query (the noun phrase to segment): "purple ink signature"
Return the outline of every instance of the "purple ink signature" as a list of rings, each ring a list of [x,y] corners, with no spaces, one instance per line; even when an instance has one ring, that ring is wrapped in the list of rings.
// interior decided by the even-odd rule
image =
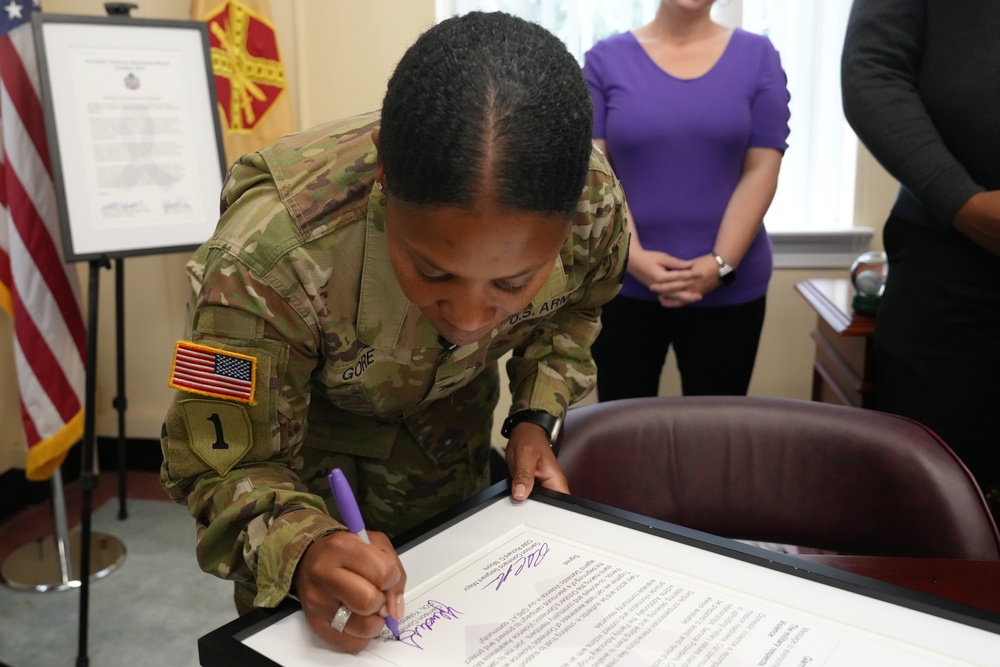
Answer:
[[[442,620],[455,620],[460,615],[465,613],[443,603],[432,600],[428,600],[427,605],[434,609],[433,613],[416,626],[400,633],[400,641],[422,650],[422,647],[418,640],[424,638],[424,632],[428,633],[433,631],[435,623]]]
[[[539,566],[549,552],[549,547],[547,543],[542,543],[539,547],[516,560],[505,570],[488,583],[486,587],[495,586],[494,590],[499,590],[511,575],[518,576],[524,569]]]

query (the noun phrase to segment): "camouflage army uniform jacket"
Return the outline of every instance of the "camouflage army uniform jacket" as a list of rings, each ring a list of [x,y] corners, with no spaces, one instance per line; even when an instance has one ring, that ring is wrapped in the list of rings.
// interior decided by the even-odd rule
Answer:
[[[384,198],[373,190],[376,152],[370,134],[379,121],[376,113],[326,124],[282,139],[269,148],[242,157],[230,169],[222,193],[223,214],[213,237],[198,250],[188,265],[196,291],[190,341],[179,341],[169,384],[178,389],[164,423],[161,482],[173,499],[186,505],[198,523],[198,558],[203,570],[238,582],[257,606],[274,606],[288,595],[296,565],[305,549],[317,538],[341,528],[321,497],[331,458],[309,471],[311,446],[337,456],[389,462],[402,433],[415,442],[432,466],[452,466],[456,447],[475,441],[478,470],[486,471],[492,415],[498,396],[498,358],[514,350],[507,365],[514,411],[531,408],[559,415],[593,388],[596,372],[588,349],[598,332],[600,306],[617,293],[625,267],[628,242],[623,193],[604,157],[596,148],[570,235],[543,288],[531,304],[476,343],[446,351],[434,330],[402,293],[389,261],[383,227]],[[212,359],[224,388],[216,390],[209,379],[185,384],[182,371],[192,356]],[[419,483],[419,474],[407,471],[405,483]],[[392,533],[392,526],[369,524],[369,528]]]

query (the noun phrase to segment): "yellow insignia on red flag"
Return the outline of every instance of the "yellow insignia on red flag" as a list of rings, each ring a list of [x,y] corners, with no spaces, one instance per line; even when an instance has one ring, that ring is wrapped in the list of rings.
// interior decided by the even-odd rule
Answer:
[[[287,87],[287,81],[267,0],[192,0],[192,18],[208,23],[212,65],[227,161],[232,162],[243,154],[262,148],[295,129]]]

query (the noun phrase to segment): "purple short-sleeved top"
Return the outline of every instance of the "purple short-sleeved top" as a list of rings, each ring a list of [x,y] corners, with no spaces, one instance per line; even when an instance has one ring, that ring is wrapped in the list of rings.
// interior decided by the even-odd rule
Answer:
[[[751,147],[787,148],[789,94],[777,51],[766,37],[735,29],[721,59],[704,75],[694,79],[678,79],[668,74],[651,59],[632,33],[622,33],[598,42],[586,54],[584,72],[594,103],[594,137],[606,140],[612,164],[621,181],[644,248],[688,259],[712,252],[723,213],[740,177],[746,150]],[[763,226],[737,269],[737,280],[714,291],[695,305],[701,307],[736,305],[765,296],[772,269],[772,247]],[[656,296],[631,276],[626,277],[621,294],[632,298],[655,300]]]

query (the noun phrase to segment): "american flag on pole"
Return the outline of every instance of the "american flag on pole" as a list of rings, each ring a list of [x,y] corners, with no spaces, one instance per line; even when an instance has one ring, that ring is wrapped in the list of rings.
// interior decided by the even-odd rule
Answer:
[[[0,7],[0,225],[0,308],[12,318],[15,370],[0,372],[0,381],[17,381],[25,441],[28,448],[26,475],[31,480],[46,480],[56,471],[73,445],[82,438],[86,353],[86,334],[76,270],[63,261],[60,227],[47,142],[30,17],[40,7],[29,0],[9,0]]]
[[[175,348],[174,360],[168,385],[174,388],[194,393],[249,403],[253,403],[256,368],[256,358],[185,341],[179,341]]]

